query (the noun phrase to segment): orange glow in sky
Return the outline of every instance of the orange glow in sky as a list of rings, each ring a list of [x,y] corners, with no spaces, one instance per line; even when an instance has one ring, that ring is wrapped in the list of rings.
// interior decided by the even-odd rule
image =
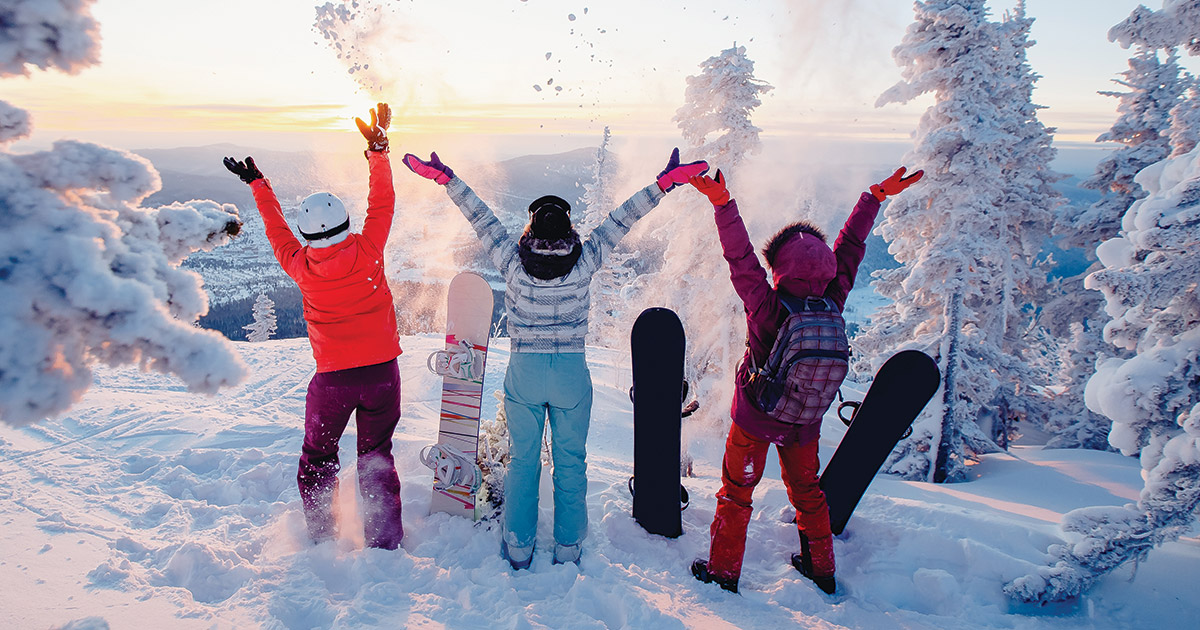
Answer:
[[[589,143],[606,124],[617,134],[677,135],[671,116],[682,103],[685,80],[707,58],[736,43],[746,46],[757,76],[775,87],[754,116],[766,135],[794,135],[904,141],[931,100],[926,97],[904,106],[873,107],[876,97],[901,77],[890,55],[912,18],[911,4],[892,0],[737,0],[562,2],[506,0],[360,2],[383,7],[366,54],[376,62],[370,74],[387,79],[367,90],[315,29],[315,3],[298,0],[210,0],[199,4],[155,0],[97,0],[93,12],[102,27],[101,63],[76,75],[36,71],[28,77],[0,79],[2,98],[34,114],[35,141],[64,136],[113,142],[128,134],[127,147],[177,145],[184,141],[237,142],[249,133],[303,134],[354,131],[353,116],[364,116],[377,100],[388,100],[396,113],[393,127],[406,133],[587,135]],[[1089,143],[1114,121],[1116,100],[1095,93],[1109,89],[1131,53],[1106,40],[1107,28],[1125,17],[1134,5],[1124,0],[1102,0],[1084,12],[1047,0],[1030,0],[1028,10],[1036,19],[1029,61],[1043,77],[1034,94],[1044,123],[1060,128],[1056,143]],[[994,19],[1013,2],[993,2]]]

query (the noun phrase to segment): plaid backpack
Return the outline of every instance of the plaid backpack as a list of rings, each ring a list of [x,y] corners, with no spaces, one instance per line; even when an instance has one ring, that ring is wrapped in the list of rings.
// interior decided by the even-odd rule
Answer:
[[[760,367],[754,364],[753,356],[748,353],[751,363],[739,385],[759,410],[781,422],[803,425],[820,421],[834,399],[848,371],[849,347],[844,320],[836,305],[828,298],[796,298],[780,295],[781,301],[788,312],[764,365]]]

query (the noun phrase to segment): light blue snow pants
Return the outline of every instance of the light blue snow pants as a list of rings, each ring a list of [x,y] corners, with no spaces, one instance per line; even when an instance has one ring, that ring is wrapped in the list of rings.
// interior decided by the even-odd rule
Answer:
[[[593,394],[589,370],[583,353],[546,354],[534,353],[512,353],[505,378],[505,409],[510,439],[510,457],[505,484],[505,537],[510,547],[529,547],[534,544],[537,526],[542,437],[546,416],[550,421],[554,495],[554,539],[560,545],[580,544],[587,534],[587,511],[586,444]]]

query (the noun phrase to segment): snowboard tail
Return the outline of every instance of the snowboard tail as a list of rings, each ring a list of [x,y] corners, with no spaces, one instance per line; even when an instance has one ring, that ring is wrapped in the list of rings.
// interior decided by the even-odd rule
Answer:
[[[941,377],[937,364],[932,358],[920,351],[905,350],[888,359],[877,373],[842,440],[820,477],[820,487],[824,491],[829,509],[831,529],[834,535],[841,534],[870,483],[899,441],[938,389]]]

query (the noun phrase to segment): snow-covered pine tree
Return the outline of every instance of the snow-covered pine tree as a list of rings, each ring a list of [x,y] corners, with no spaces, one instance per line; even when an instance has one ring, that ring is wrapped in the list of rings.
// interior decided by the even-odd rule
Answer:
[[[276,331],[277,324],[273,301],[264,293],[259,293],[252,308],[253,321],[242,328],[248,331],[247,340],[251,342],[260,342],[268,340]]]
[[[1171,108],[1178,104],[1187,85],[1181,77],[1176,52],[1172,49],[1162,61],[1155,49],[1142,48],[1128,61],[1129,67],[1115,83],[1128,88],[1127,92],[1103,91],[1099,93],[1119,99],[1117,120],[1109,130],[1098,137],[1096,142],[1112,142],[1124,145],[1099,163],[1093,175],[1082,183],[1083,187],[1102,191],[1102,198],[1086,208],[1069,208],[1063,219],[1068,225],[1060,229],[1062,245],[1091,249],[1099,242],[1116,236],[1120,228],[1121,218],[1133,202],[1145,195],[1134,180],[1136,173],[1145,167],[1169,156],[1171,152],[1169,132]]]
[[[751,122],[751,113],[761,105],[761,96],[772,90],[772,86],[754,76],[754,62],[747,56],[745,46],[735,46],[701,63],[701,74],[688,76],[684,105],[678,109],[673,119],[678,125],[686,140],[700,159],[706,159],[711,165],[733,171],[748,156],[759,151],[761,147],[759,135],[762,130]]]
[[[1168,133],[1172,150],[1171,157],[1188,153],[1200,143],[1200,80],[1195,76],[1187,74],[1183,81],[1186,87],[1182,100],[1171,109],[1170,114],[1171,124]]]
[[[1119,99],[1117,120],[1110,130],[1097,138],[1097,142],[1114,142],[1124,145],[1099,163],[1093,176],[1081,185],[1103,191],[1101,199],[1087,207],[1065,207],[1054,232],[1062,247],[1079,247],[1091,252],[1103,241],[1118,234],[1121,219],[1134,201],[1145,194],[1133,179],[1137,171],[1172,154],[1172,112],[1178,111],[1183,121],[1187,115],[1186,104],[1180,97],[1193,81],[1190,77],[1181,74],[1174,51],[1169,52],[1165,61],[1160,61],[1156,50],[1142,47],[1129,61],[1129,69],[1116,82],[1128,88],[1129,92],[1100,92]],[[1086,365],[1097,361],[1096,349],[1104,346],[1101,337],[1102,326],[1109,318],[1103,313],[1103,297],[1083,288],[1084,278],[1101,267],[1097,263],[1079,276],[1063,280],[1064,294],[1047,306],[1043,320],[1059,320],[1053,333],[1070,335],[1071,341],[1063,347],[1064,362],[1058,385],[1065,390],[1056,400],[1063,405],[1074,405],[1081,399],[1088,377]],[[1050,444],[1066,447],[1084,439],[1079,445],[1107,449],[1107,443],[1098,439],[1111,424],[1107,418],[1086,410],[1060,407],[1049,415],[1046,429],[1057,434]],[[1185,144],[1191,129],[1178,132],[1178,143]],[[1126,356],[1124,351],[1110,348],[1104,354]]]
[[[1152,548],[1192,530],[1200,504],[1200,299],[1195,278],[1200,277],[1200,147],[1146,167],[1133,178],[1148,194],[1132,204],[1120,221],[1121,236],[1103,242],[1096,251],[1103,268],[1087,276],[1086,287],[1103,292],[1110,321],[1104,328],[1104,340],[1133,356],[1101,360],[1086,389],[1087,407],[1113,420],[1108,442],[1126,455],[1139,455],[1145,483],[1137,504],[1079,509],[1064,515],[1062,529],[1076,536],[1070,541],[1050,547],[1052,562],[1006,585],[1006,594],[1027,601],[1059,601],[1077,596],[1114,569],[1131,560],[1143,559]],[[1161,12],[1140,7],[1108,33],[1111,41],[1168,49],[1184,45],[1191,55],[1200,55],[1200,5],[1192,0],[1165,0]]]
[[[628,251],[628,241],[622,241],[609,255],[603,267],[595,273],[590,287],[591,303],[589,315],[588,344],[612,348],[624,348],[628,342],[628,333],[635,315],[622,295],[622,291],[633,279],[636,271],[626,264],[637,257],[637,252]],[[583,203],[585,207],[584,221],[580,229],[581,233],[589,231],[598,225],[615,208],[613,185],[618,169],[616,157],[610,150],[611,131],[606,125],[592,168],[592,180],[584,185]]]
[[[580,228],[580,232],[589,232],[601,223],[615,206],[613,188],[613,181],[617,173],[618,166],[614,154],[610,151],[611,133],[610,128],[606,125],[603,130],[600,144],[597,149],[595,160],[592,165],[591,180],[583,184],[584,192],[581,199],[584,205],[584,217]]]
[[[1118,507],[1081,508],[1064,515],[1062,529],[1076,536],[1070,541],[1050,547],[1052,563],[1006,585],[1007,594],[1028,601],[1057,601],[1077,596],[1106,574],[1129,560],[1142,559],[1154,546],[1177,538],[1194,527],[1200,500],[1200,299],[1195,278],[1200,277],[1200,148],[1150,166],[1139,172],[1135,179],[1149,194],[1132,206],[1122,221],[1122,236],[1104,242],[1097,251],[1104,268],[1088,277],[1087,288],[1103,291],[1112,320],[1104,329],[1105,340],[1135,354],[1130,358],[1109,358],[1100,363],[1086,390],[1088,407],[1113,419],[1109,442],[1124,454],[1140,456],[1145,486],[1137,503]]]
[[[915,145],[903,162],[927,173],[922,183],[891,201],[878,228],[901,267],[876,273],[876,291],[893,300],[853,342],[873,370],[894,352],[907,348],[921,349],[937,357],[943,373],[942,390],[915,425],[913,435],[899,445],[886,464],[887,470],[911,478],[940,482],[961,478],[967,449],[978,452],[997,448],[976,422],[994,411],[1023,412],[1021,384],[1002,380],[1003,370],[1017,364],[1030,314],[1023,310],[1044,281],[1033,262],[1048,229],[1050,213],[1060,200],[1049,187],[1058,177],[1047,166],[1053,157],[1048,130],[1038,122],[1030,92],[1036,77],[1025,60],[1029,22],[1022,7],[1005,23],[991,22],[983,0],[933,0],[915,3],[916,18],[893,53],[904,79],[881,95],[876,105],[905,102],[931,92],[936,103],[925,112],[914,135]]]
[[[637,277],[629,294],[638,309],[654,305],[666,306],[678,312],[688,336],[685,376],[693,392],[704,398],[699,415],[704,414],[713,422],[726,421],[733,394],[733,373],[745,344],[745,313],[730,281],[727,263],[721,256],[710,204],[700,195],[678,195],[669,212],[650,217],[668,243],[662,267],[655,273]],[[712,173],[719,167],[726,175],[735,198],[739,189],[738,168],[747,156],[760,150],[759,128],[751,123],[751,113],[761,105],[761,95],[774,88],[754,76],[754,65],[743,46],[734,46],[700,63],[701,73],[686,78],[685,101],[673,117],[690,147],[682,153],[684,161],[707,159]]]
[[[1193,0],[1162,0],[1162,10],[1152,10],[1142,5],[1133,10],[1128,18],[1109,29],[1108,40],[1117,42],[1126,49],[1135,44],[1150,48],[1165,49],[1183,46],[1191,55],[1200,55],[1200,4]]]
[[[1046,443],[1045,448],[1084,448],[1098,450],[1110,450],[1108,437],[1112,420],[1087,408],[1085,401],[1085,387],[1095,372],[1095,366],[1113,353],[1111,348],[1102,343],[1101,335],[1097,333],[1101,325],[1093,320],[1070,322],[1068,342],[1059,346],[1062,357],[1058,378],[1058,392],[1052,396],[1053,406],[1042,427],[1054,436]],[[1094,292],[1084,290],[1080,284],[1080,291],[1094,295]]]
[[[65,411],[93,384],[92,366],[134,364],[178,376],[191,391],[211,392],[242,380],[246,369],[235,349],[220,334],[190,325],[209,308],[199,275],[178,266],[189,253],[222,245],[240,230],[236,207],[199,199],[156,208],[141,208],[141,203],[162,186],[158,174],[147,160],[120,150],[69,140],[56,141],[50,150],[20,154],[9,151],[12,143],[29,135],[33,129],[27,113],[0,100],[0,204],[5,218],[0,238],[0,402],[0,422],[23,425]],[[0,76],[29,75],[31,67],[77,72],[99,60],[99,24],[92,18],[90,2],[70,2],[48,11],[43,0],[8,1],[3,10],[4,53],[0,55]]]
[[[1052,185],[1064,177],[1050,166],[1057,155],[1052,143],[1054,131],[1041,123],[1037,112],[1044,107],[1033,103],[1033,89],[1040,76],[1033,71],[1027,59],[1027,50],[1034,44],[1028,36],[1035,20],[1027,15],[1025,0],[1020,0],[999,25],[1002,46],[997,50],[997,72],[1008,80],[1009,88],[994,94],[997,106],[1004,114],[1001,128],[1016,139],[1012,151],[1005,161],[1001,174],[1006,186],[998,210],[1005,218],[998,236],[1005,240],[1011,256],[997,262],[1002,280],[997,285],[1003,308],[993,328],[1002,337],[1002,364],[996,365],[1001,381],[992,402],[978,422],[999,446],[1006,447],[1017,420],[1042,423],[1052,408],[1048,398],[1035,393],[1052,378],[1045,357],[1046,331],[1037,330],[1034,316],[1039,303],[1053,296],[1055,285],[1047,282],[1045,265],[1038,260],[1045,243],[1049,239],[1055,216],[1066,200]]]

